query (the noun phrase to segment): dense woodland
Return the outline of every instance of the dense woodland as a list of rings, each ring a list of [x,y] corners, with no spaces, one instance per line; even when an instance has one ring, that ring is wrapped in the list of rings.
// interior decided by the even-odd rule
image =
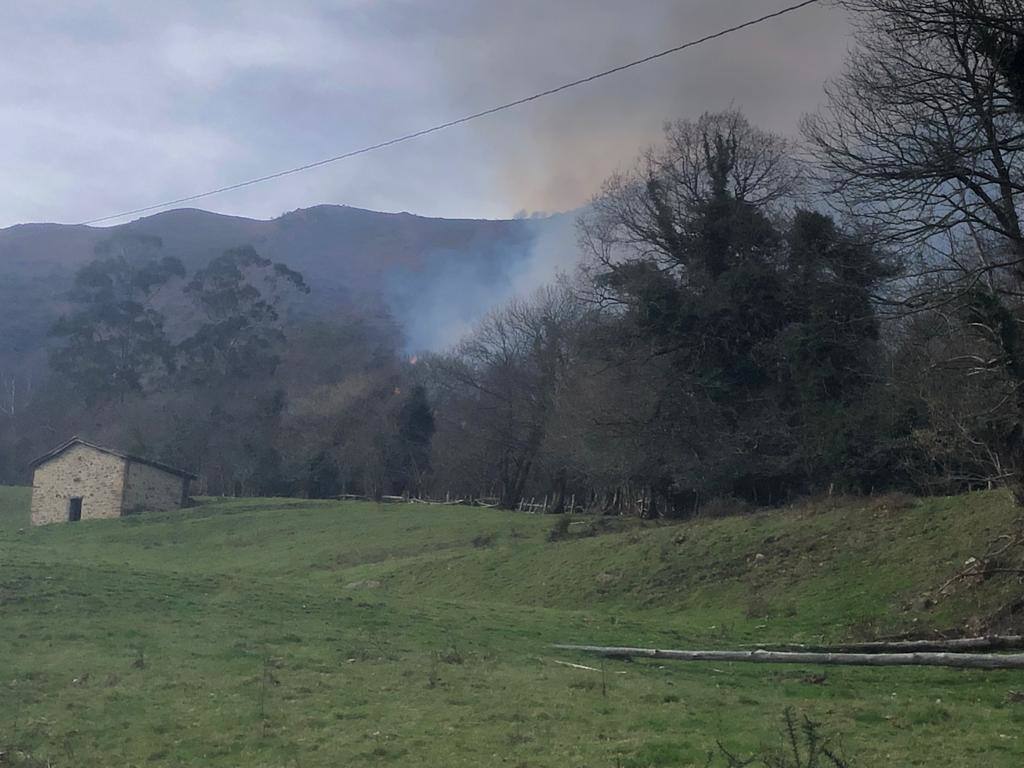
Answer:
[[[301,274],[242,243],[190,273],[152,237],[127,229],[99,245],[93,261],[79,271],[49,338],[49,374],[26,394],[11,381],[0,395],[0,481],[25,482],[28,460],[74,433],[196,470],[203,493],[312,496],[405,494],[431,498],[487,498],[509,508],[532,498],[554,512],[574,508],[651,516],[679,516],[782,503],[803,494],[897,490],[939,494],[1001,483],[1024,497],[1024,3],[1020,0],[842,0],[857,24],[857,44],[818,113],[806,116],[798,139],[773,136],[734,111],[669,123],[660,144],[642,153],[631,170],[609,179],[578,220],[581,267],[556,284],[497,308],[451,351],[410,356],[398,325],[379,309],[314,320],[300,310],[309,287]]]

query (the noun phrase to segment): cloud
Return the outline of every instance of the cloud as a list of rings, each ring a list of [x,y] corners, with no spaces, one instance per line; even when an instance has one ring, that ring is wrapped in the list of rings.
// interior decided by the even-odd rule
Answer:
[[[27,0],[6,0],[0,35],[6,65],[0,69],[0,171],[10,182],[0,189],[0,226],[31,220],[75,221],[188,194],[307,162],[450,119],[716,30],[775,7],[766,3],[736,4],[712,0],[559,0],[487,0],[297,0],[286,5],[268,0],[88,1],[43,4]],[[839,68],[845,46],[846,20],[827,7],[813,7],[789,17],[537,104],[358,159],[203,202],[209,209],[264,218],[322,201],[446,216],[504,217],[519,209],[568,210],[585,202],[608,173],[627,164],[641,147],[657,140],[663,120],[737,105],[764,126],[788,133],[820,97],[822,79]]]

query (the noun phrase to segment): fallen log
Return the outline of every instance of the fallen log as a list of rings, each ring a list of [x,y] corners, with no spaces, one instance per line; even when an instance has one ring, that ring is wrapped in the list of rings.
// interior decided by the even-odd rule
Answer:
[[[950,639],[932,639],[889,641],[876,641],[822,645],[793,643],[783,644],[761,644],[747,647],[762,650],[785,651],[801,651],[831,653],[881,653],[892,652],[897,653],[931,651],[960,653],[974,651],[997,651],[1024,650],[1024,636],[1015,635],[1011,636],[992,636]]]
[[[695,661],[779,663],[824,665],[883,666],[935,666],[980,669],[1024,669],[1024,654],[979,654],[918,652],[914,653],[827,653],[754,650],[755,651],[673,650],[642,648],[555,644],[554,649],[590,653],[610,658],[630,658],[639,657],[683,661]]]

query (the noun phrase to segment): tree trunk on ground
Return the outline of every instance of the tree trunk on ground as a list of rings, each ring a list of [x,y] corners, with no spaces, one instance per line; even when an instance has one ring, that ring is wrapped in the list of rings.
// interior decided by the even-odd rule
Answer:
[[[565,645],[554,645],[559,650],[592,653],[609,658],[628,659],[638,657],[683,661],[778,663],[821,665],[884,666],[935,666],[980,669],[1024,669],[1024,654],[1001,655],[992,654],[936,653],[881,653],[877,654],[789,652],[768,651],[668,650],[642,648]]]
[[[986,637],[961,638],[944,640],[879,641],[856,643],[845,643],[830,645],[796,644],[758,645],[758,649],[764,650],[831,653],[881,653],[894,652],[898,653],[932,651],[943,652],[999,651],[1024,649],[1024,636],[990,636]]]

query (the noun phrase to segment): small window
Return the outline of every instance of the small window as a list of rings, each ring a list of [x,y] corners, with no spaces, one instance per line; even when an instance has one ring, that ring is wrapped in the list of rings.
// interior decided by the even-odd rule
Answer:
[[[82,513],[82,497],[74,497],[69,500],[68,511],[68,521],[73,522],[80,521]]]

